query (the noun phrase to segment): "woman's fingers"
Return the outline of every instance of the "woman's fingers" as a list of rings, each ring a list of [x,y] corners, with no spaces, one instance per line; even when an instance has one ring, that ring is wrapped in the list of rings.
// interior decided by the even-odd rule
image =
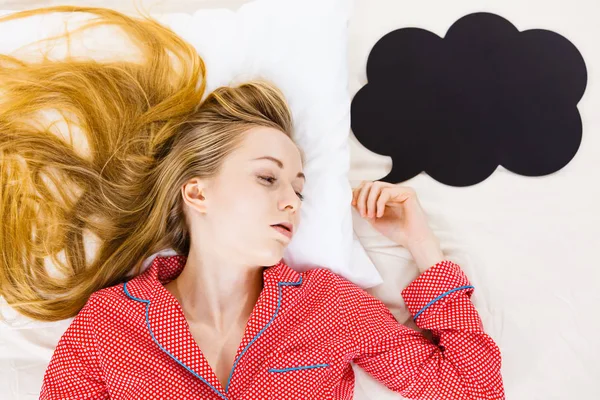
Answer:
[[[352,190],[352,203],[353,205],[357,205],[357,199],[360,192],[360,190],[364,182],[363,180],[360,185]]]
[[[360,191],[357,199],[357,203],[361,216],[365,217],[367,212],[366,207],[367,206],[366,202],[369,191],[371,186],[372,186],[373,182],[368,181],[364,181],[360,189]]]
[[[381,193],[378,198],[377,201],[377,217],[382,217],[385,211],[385,208],[386,204],[390,197],[390,189],[386,187],[385,187],[381,189]]]
[[[374,217],[377,211],[377,199],[380,193],[380,189],[382,186],[382,182],[362,181],[360,185],[357,188],[353,189],[353,193],[352,204],[356,206],[362,217]]]
[[[359,185],[359,186],[353,189],[353,198],[352,203],[356,208],[358,212],[362,214],[361,207],[360,208],[359,198],[363,187],[366,181],[362,181]]]
[[[367,199],[367,217],[371,218],[375,217],[377,210],[377,200],[381,193],[382,186],[382,182],[376,181],[371,185]]]
[[[356,207],[363,217],[368,217],[370,218],[383,216],[387,204],[391,199],[396,200],[401,203],[405,201],[408,197],[416,196],[414,189],[410,187],[396,185],[378,181],[362,181],[359,186],[353,189],[352,204]]]

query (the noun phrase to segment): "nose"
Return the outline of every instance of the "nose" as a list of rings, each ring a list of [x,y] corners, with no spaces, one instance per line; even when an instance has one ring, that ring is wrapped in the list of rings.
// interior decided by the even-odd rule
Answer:
[[[291,194],[287,196],[284,196],[284,197],[281,202],[284,206],[283,209],[285,210],[289,208],[293,211],[295,212],[298,210],[300,201],[301,201],[296,193],[294,189],[291,189]]]
[[[292,202],[286,202],[285,207],[284,205],[284,210],[289,209],[295,212],[296,211],[298,207]]]

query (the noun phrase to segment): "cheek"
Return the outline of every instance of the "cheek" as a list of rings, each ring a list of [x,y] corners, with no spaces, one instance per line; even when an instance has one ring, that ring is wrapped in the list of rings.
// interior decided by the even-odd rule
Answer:
[[[230,206],[238,212],[241,213],[263,213],[268,206],[269,197],[266,191],[258,185],[254,187],[250,187],[243,191],[238,191],[237,199],[235,198],[230,202]],[[248,215],[246,216],[250,217],[253,215]]]
[[[219,214],[223,220],[228,222],[228,225],[241,228],[256,226],[257,222],[262,222],[263,224],[267,221],[269,216],[274,214],[273,210],[269,210],[272,205],[268,202],[272,201],[266,188],[261,187],[259,183],[240,185],[227,191],[223,191],[219,197]]]

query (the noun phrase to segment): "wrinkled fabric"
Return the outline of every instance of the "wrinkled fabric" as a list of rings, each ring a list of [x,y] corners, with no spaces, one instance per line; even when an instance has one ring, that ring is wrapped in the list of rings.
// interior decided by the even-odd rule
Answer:
[[[179,303],[164,286],[181,272],[185,265],[185,256],[156,257],[148,269],[128,282],[95,292],[60,339],[45,374],[40,399],[352,399],[354,386],[353,362],[386,386],[407,398],[427,400],[452,399],[504,399],[504,389],[500,373],[501,355],[494,341],[484,332],[480,318],[469,298],[474,289],[458,265],[446,259],[428,269],[402,291],[402,295],[418,327],[432,331],[433,340],[399,323],[382,302],[346,279],[324,268],[317,268],[298,273],[282,261],[263,270],[264,286],[247,324],[225,388],[221,384],[192,336]]]

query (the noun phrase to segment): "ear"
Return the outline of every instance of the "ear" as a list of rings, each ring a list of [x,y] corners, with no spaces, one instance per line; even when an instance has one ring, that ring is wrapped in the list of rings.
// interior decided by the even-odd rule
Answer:
[[[207,208],[207,201],[205,196],[206,190],[206,182],[198,178],[193,178],[188,181],[182,186],[182,196],[185,203],[191,208],[201,213],[206,214]]]

